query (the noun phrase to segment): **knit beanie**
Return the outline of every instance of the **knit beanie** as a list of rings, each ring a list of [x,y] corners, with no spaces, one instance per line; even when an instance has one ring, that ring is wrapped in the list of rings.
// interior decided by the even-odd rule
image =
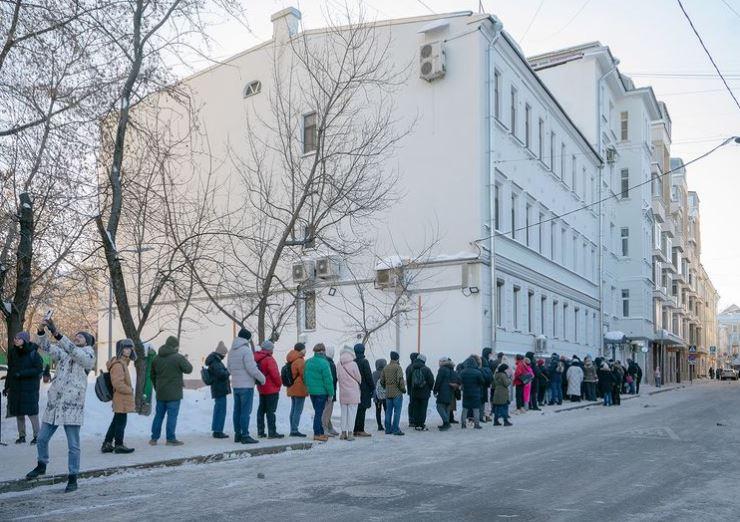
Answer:
[[[415,352],[412,352],[409,356],[411,362],[414,362],[418,356],[419,354]]]
[[[415,359],[425,363],[427,359],[425,355],[423,354],[418,354],[417,358]]]
[[[226,356],[228,352],[228,349],[223,341],[220,341],[215,351],[218,355]]]
[[[261,350],[271,352],[274,350],[274,343],[268,340],[266,340],[261,343]]]
[[[242,327],[239,332],[237,337],[242,338],[246,340],[250,340],[252,336],[251,332],[245,328],[243,327]]]
[[[394,351],[391,351],[390,356],[391,360],[394,361],[399,361],[400,357],[400,354]]]
[[[28,332],[22,331],[20,332],[19,332],[15,335],[15,339],[21,340],[25,343],[29,343],[30,341],[30,335]]]

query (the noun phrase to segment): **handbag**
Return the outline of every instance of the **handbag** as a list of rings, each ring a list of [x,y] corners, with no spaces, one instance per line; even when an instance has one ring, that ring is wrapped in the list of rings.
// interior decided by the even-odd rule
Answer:
[[[529,373],[525,373],[519,377],[520,381],[525,385],[530,383],[533,379],[533,375]]]
[[[379,380],[375,389],[376,397],[379,401],[385,400],[387,398],[386,395],[386,390]]]

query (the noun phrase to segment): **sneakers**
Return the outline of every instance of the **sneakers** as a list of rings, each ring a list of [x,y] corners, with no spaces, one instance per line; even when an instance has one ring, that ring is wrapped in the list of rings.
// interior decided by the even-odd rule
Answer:
[[[248,435],[241,437],[241,444],[255,444],[259,442],[259,441],[255,439]]]
[[[155,439],[150,439],[149,444],[151,446],[156,446],[158,443],[159,442]]]
[[[329,429],[328,435],[331,437],[335,437],[339,435],[340,433],[337,431],[333,429],[331,429],[330,431]]]
[[[112,453],[114,450],[113,444],[109,442],[104,442],[101,447],[101,453]]]
[[[329,439],[330,438],[326,435],[314,435],[313,439],[314,441],[323,442],[327,442]]]
[[[69,475],[68,478],[68,482],[64,492],[68,493],[76,491],[78,489],[77,480],[77,476],[75,475]]]
[[[345,440],[350,441],[354,441],[355,439],[354,435],[350,432],[347,432]]]
[[[284,435],[279,433],[271,433],[273,434],[269,434],[268,437],[270,439],[280,439],[284,438]]]
[[[298,431],[296,431],[290,433],[290,436],[295,437],[303,438],[307,437],[306,435]]]
[[[38,462],[36,467],[30,472],[25,477],[29,480],[35,479],[42,475],[46,475],[46,464],[42,463],[43,462]]]
[[[385,428],[381,425],[379,425],[377,431],[381,432],[385,431]]]
[[[399,431],[394,432],[393,435],[400,436],[404,436],[405,434],[405,433],[399,430]]]
[[[229,437],[229,436],[222,432],[214,432],[212,436],[216,439],[228,439]]]
[[[180,446],[184,445],[184,441],[183,443],[182,441],[175,439],[171,440],[167,440],[166,442],[166,446]]]
[[[428,431],[428,429],[424,426],[415,426],[414,429],[416,431]]]
[[[20,438],[16,439],[15,444],[21,444],[26,443],[26,438],[24,434],[23,436],[19,436],[19,437]]]
[[[116,454],[129,454],[134,452],[136,450],[133,448],[129,448],[122,444],[123,445],[117,445],[112,451]]]
[[[357,432],[353,434],[357,437],[369,437],[373,436],[371,434],[364,431],[360,431],[362,432]]]

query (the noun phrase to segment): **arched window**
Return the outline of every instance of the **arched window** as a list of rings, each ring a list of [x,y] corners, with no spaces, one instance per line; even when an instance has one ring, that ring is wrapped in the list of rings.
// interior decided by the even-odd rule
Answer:
[[[257,80],[248,83],[244,89],[243,94],[244,98],[246,98],[257,94],[261,92],[261,82]]]

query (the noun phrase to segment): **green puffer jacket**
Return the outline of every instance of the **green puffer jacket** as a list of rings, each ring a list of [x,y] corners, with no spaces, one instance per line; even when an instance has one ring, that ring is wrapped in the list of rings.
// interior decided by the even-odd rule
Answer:
[[[392,399],[402,395],[406,392],[406,388],[404,380],[404,372],[397,361],[393,360],[383,369],[380,381],[381,385],[386,389],[386,398]]]
[[[191,364],[183,355],[178,352],[178,345],[177,340],[173,337],[169,337],[165,345],[159,348],[157,356],[152,363],[151,376],[152,381],[156,394],[156,401],[174,401],[183,399],[183,374],[189,374],[194,370]]]
[[[310,396],[311,395],[323,395],[334,396],[334,384],[330,365],[325,355],[316,353],[313,357],[306,360],[304,371],[304,382]]]
[[[496,372],[494,376],[494,392],[492,402],[493,405],[504,405],[509,404],[509,387],[511,384],[511,380],[505,372]]]

